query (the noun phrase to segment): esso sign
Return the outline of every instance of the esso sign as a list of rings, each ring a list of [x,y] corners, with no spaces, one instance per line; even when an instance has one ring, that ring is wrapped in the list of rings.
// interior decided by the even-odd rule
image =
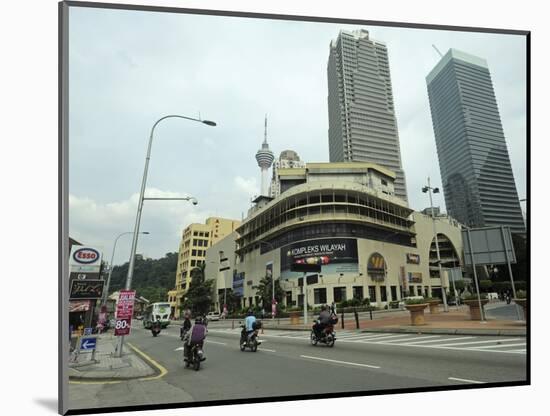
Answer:
[[[100,257],[99,252],[93,249],[89,248],[84,248],[76,250],[73,254],[73,258],[75,262],[83,264],[88,264],[96,262],[99,258]]]

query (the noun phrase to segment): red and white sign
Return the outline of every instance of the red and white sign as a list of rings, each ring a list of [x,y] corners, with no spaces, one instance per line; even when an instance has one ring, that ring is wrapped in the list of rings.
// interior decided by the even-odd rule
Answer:
[[[117,303],[116,310],[115,336],[129,335],[131,326],[131,321],[133,313],[134,302],[135,298],[135,290],[121,290],[119,293],[119,298]]]

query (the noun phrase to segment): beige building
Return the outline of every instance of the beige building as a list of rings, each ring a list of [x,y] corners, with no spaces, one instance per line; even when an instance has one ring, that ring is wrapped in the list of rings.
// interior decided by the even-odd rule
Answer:
[[[240,224],[241,221],[217,217],[211,217],[206,220],[205,224],[194,223],[185,228],[182,233],[182,238],[180,243],[178,260],[175,283],[175,289],[168,292],[168,297],[175,317],[179,317],[181,313],[180,306],[182,299],[187,291],[190,283],[190,272],[194,267],[199,267],[204,263],[206,256],[206,252],[209,247],[233,232]]]
[[[394,185],[396,175],[387,169],[371,163],[307,163],[305,168],[283,169],[277,171],[282,193],[275,198],[263,197],[257,198],[247,217],[237,229],[235,259],[228,273],[231,279],[218,279],[217,289],[219,294],[222,285],[226,284],[242,294],[242,307],[257,305],[256,291],[259,282],[267,273],[279,280],[285,293],[284,304],[299,306],[304,303],[303,274],[291,271],[291,264],[301,262],[322,264],[321,272],[307,274],[307,301],[311,306],[357,298],[369,298],[374,305],[383,306],[390,300],[399,300],[406,295],[429,295],[440,296],[441,286],[431,217],[411,210],[405,201],[395,196]],[[454,220],[445,216],[437,216],[436,225],[443,269],[461,267],[462,243],[460,225]],[[218,262],[217,254],[212,251],[206,261]],[[443,278],[443,287],[449,286]]]

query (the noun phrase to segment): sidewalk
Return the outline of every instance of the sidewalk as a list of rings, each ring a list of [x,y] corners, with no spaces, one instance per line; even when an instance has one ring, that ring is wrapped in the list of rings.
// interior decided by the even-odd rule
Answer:
[[[160,369],[154,367],[153,363],[149,363],[125,342],[123,349],[123,355],[119,358],[114,356],[117,340],[117,338],[110,333],[99,335],[97,341],[97,349],[95,355],[95,360],[91,361],[92,352],[80,353],[78,357],[77,362],[73,362],[74,355],[72,353],[69,359],[68,372],[70,381],[102,381],[140,378],[154,376],[158,374]]]
[[[335,326],[335,330],[357,330],[361,332],[396,332],[432,334],[491,335],[518,336],[526,336],[526,322],[517,320],[507,320],[488,318],[483,323],[478,320],[470,320],[468,306],[462,306],[457,310],[457,306],[449,306],[449,312],[443,312],[443,308],[440,304],[440,312],[432,315],[427,307],[425,311],[425,325],[419,326],[412,326],[409,311],[376,311],[371,321],[369,313],[362,313],[359,317],[359,330],[357,327],[354,315],[351,311],[344,314],[344,327],[342,327],[342,315],[338,313],[338,322]],[[264,330],[295,330],[310,331],[313,320],[309,315],[308,324],[304,325],[301,318],[299,324],[290,324],[289,319],[263,319]],[[226,321],[227,325],[232,321]]]

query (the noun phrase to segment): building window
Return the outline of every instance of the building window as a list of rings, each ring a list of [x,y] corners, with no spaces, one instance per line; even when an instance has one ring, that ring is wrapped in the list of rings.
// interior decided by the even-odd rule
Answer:
[[[386,288],[385,286],[381,286],[380,289],[381,296],[381,300],[382,302],[386,302],[387,300],[387,293]]]
[[[354,286],[353,289],[353,298],[362,300],[363,298],[363,287],[361,286]]]
[[[323,304],[327,302],[327,299],[326,288],[317,288],[319,289],[314,289],[314,304]]]
[[[335,287],[333,290],[334,298],[334,302],[338,303],[343,301],[346,300],[346,288],[344,287]]]
[[[209,232],[205,232],[205,237],[209,238],[207,237],[209,237]]]
[[[204,232],[199,232],[198,236],[203,237],[204,236]]]
[[[197,230],[196,232],[195,230],[193,233],[193,236],[197,236],[198,234]]]
[[[292,291],[287,291],[286,294],[286,304],[287,306],[292,305]]]
[[[191,267],[195,267],[196,265],[196,261],[195,260],[191,260]]]
[[[397,300],[397,288],[396,286],[392,286],[390,287],[392,300]]]
[[[368,286],[369,296],[370,302],[377,302],[376,291],[376,287],[374,286]]]
[[[195,256],[197,255],[197,250],[193,249],[192,252],[193,253],[190,255]]]
[[[422,296],[422,286],[418,286],[418,295],[421,296]]]

